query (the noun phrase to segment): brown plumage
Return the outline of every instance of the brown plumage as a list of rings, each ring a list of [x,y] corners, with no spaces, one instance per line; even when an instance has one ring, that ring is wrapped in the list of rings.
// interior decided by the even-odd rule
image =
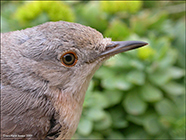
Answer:
[[[61,21],[57,22],[49,22],[32,28],[28,28],[24,30],[5,33],[1,34],[1,76],[2,80],[1,87],[1,138],[12,138],[29,139],[35,138],[40,139],[67,139],[72,137],[75,132],[81,115],[84,98],[89,83],[93,75],[102,63],[103,61],[116,54],[122,52],[146,45],[148,43],[134,41],[112,42],[111,39],[103,38],[102,34],[94,29],[75,23]]]

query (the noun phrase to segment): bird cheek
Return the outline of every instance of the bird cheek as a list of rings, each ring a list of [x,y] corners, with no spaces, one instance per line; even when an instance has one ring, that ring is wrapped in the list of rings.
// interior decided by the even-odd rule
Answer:
[[[59,86],[57,87],[62,86],[64,85],[64,84],[69,82],[69,78],[71,74],[71,71],[61,71],[59,72],[54,72],[46,74],[46,78],[49,82],[50,86]]]

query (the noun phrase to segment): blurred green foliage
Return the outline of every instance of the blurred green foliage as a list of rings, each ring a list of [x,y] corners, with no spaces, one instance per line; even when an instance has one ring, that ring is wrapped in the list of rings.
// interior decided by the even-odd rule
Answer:
[[[184,1],[163,1],[165,2],[157,1],[85,1],[87,2],[79,1],[55,1],[51,2],[37,1],[28,2],[22,1],[18,2],[14,1],[3,1],[2,4],[1,20],[2,18],[2,32],[10,31],[29,27],[49,21],[55,21],[62,20],[80,23],[94,28],[103,33],[105,37],[110,37],[114,40],[142,40],[146,41],[150,44],[146,47],[117,55],[109,59],[103,65],[95,74],[91,82],[85,98],[83,113],[76,133],[73,138],[90,138],[94,139],[98,138],[113,139],[136,138],[158,139],[163,138],[172,139],[185,138],[185,90],[184,86],[185,68],[185,12]]]

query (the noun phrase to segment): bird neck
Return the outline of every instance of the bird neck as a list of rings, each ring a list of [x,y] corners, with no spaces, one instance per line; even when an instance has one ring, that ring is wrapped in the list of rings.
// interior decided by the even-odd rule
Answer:
[[[81,114],[83,108],[83,104],[86,92],[91,79],[96,70],[98,69],[100,65],[98,65],[94,64],[97,66],[91,66],[94,67],[87,76],[87,73],[83,75],[81,70],[81,77],[76,77],[69,82],[67,83],[70,84],[65,86],[70,88],[64,88],[64,87],[60,89],[58,88],[58,94],[55,93],[57,93],[55,90],[54,92],[55,98],[52,99],[56,99],[53,101],[54,103],[55,110],[59,112],[60,116],[59,122],[64,126],[65,126],[65,130],[60,131],[62,132],[58,138],[60,139],[64,139],[71,138],[75,132],[77,128]],[[78,75],[78,73],[75,74]],[[62,130],[64,128],[63,126]],[[76,79],[79,78],[78,80]]]
[[[85,84],[87,85],[83,87],[76,91],[79,94],[75,93],[70,92],[72,91],[64,90],[59,90],[58,94],[53,102],[55,110],[58,112],[59,116],[60,116],[59,121],[62,126],[62,129],[60,134],[58,138],[61,139],[70,139],[74,134],[77,128],[82,111],[83,107],[83,103],[85,95],[86,90],[88,86],[88,83]]]

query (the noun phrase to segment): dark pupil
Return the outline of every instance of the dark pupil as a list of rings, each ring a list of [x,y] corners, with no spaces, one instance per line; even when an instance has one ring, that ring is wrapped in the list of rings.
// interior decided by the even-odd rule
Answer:
[[[65,58],[66,61],[68,62],[72,61],[72,57],[69,55],[68,54]]]
[[[74,55],[72,54],[66,54],[64,57],[64,62],[69,65],[74,63]]]

